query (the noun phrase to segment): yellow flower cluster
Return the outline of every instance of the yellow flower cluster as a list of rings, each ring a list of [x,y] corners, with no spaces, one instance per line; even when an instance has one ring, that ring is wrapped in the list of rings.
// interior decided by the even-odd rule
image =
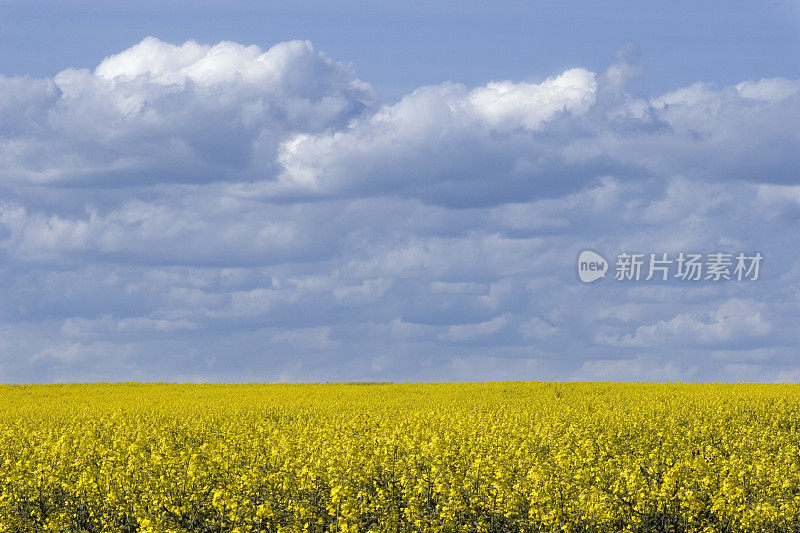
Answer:
[[[522,383],[450,384],[212,385],[129,384],[0,386],[0,532],[80,531],[149,532],[283,532],[744,531],[800,531],[800,387],[789,385]]]

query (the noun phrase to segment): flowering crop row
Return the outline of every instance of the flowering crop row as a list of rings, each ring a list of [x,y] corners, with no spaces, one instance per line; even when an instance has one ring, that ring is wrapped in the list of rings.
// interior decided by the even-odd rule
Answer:
[[[131,384],[0,386],[0,532],[78,531],[173,532],[204,531],[407,531],[800,531],[800,387],[789,385],[522,383],[478,384],[197,385]]]

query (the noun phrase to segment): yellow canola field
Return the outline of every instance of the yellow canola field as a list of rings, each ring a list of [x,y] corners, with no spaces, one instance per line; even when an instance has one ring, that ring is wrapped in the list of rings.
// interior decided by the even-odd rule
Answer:
[[[800,531],[800,387],[792,385],[533,383],[511,382],[456,384],[205,385],[132,384],[0,386],[0,532],[77,531],[176,532],[193,531],[438,531]]]

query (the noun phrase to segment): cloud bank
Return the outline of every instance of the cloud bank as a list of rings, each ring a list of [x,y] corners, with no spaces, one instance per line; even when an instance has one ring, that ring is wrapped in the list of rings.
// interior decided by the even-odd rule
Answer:
[[[234,43],[172,45],[150,37],[88,69],[67,69],[50,78],[0,77],[0,381],[107,380],[339,380],[506,379],[797,380],[800,375],[800,264],[796,251],[800,228],[800,80],[759,79],[721,88],[703,81],[655,96],[633,95],[626,89],[641,69],[629,47],[602,73],[576,67],[540,80],[494,81],[475,88],[451,82],[422,87],[394,102],[382,102],[349,65],[329,58],[306,41],[281,42],[268,50]],[[613,256],[616,252],[761,252],[766,259],[758,282],[621,282],[608,279],[586,286],[577,279],[574,260],[584,248]]]

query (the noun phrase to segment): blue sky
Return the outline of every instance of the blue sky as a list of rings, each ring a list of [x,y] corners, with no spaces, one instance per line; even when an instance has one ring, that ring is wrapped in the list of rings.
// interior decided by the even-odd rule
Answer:
[[[797,3],[479,3],[475,2],[411,3],[187,3],[1,2],[0,18],[0,382],[127,380],[214,381],[466,380],[510,379],[800,381],[800,261],[800,131],[800,8]],[[615,257],[622,252],[763,254],[759,280],[613,280]],[[576,258],[584,249],[600,252],[612,265],[607,279],[582,284],[576,273]]]
[[[374,2],[370,1],[316,2],[167,2],[7,1],[0,3],[0,72],[7,75],[24,74],[47,77],[67,67],[93,68],[107,55],[127,48],[149,34],[174,44],[194,39],[208,44],[228,40],[265,47],[291,39],[310,39],[317,48],[340,61],[352,63],[360,78],[367,80],[388,99],[395,99],[419,86],[452,80],[475,86],[496,79],[539,79],[578,65],[595,70],[605,68],[616,50],[628,41],[637,43],[648,66],[633,88],[642,92],[665,91],[701,80],[729,85],[751,77],[800,77],[800,6],[790,1],[750,2],[693,1],[657,2],[614,1],[610,2],[528,2],[518,1]]]

